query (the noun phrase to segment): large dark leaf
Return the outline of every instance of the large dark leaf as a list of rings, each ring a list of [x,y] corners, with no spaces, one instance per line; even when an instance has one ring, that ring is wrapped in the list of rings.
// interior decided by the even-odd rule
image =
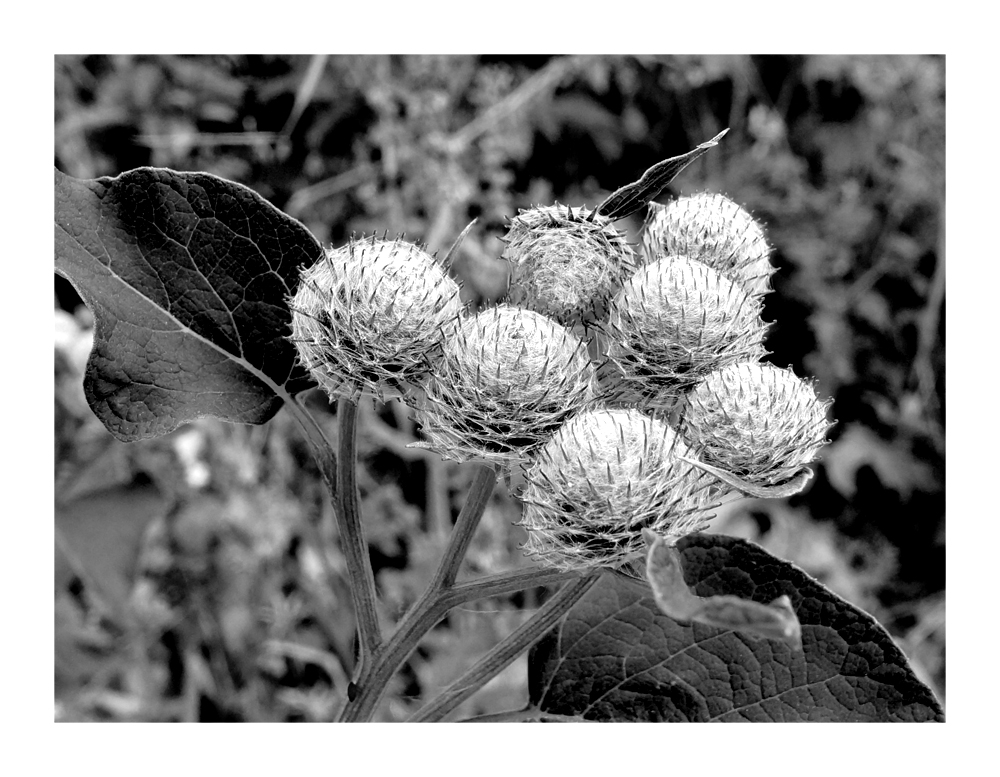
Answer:
[[[543,712],[589,720],[614,721],[942,721],[942,710],[929,689],[915,677],[899,647],[873,618],[844,601],[794,566],[774,557],[752,543],[730,537],[696,534],[679,541],[686,581],[699,596],[734,595],[766,604],[786,594],[802,626],[802,653],[779,641],[756,638],[698,624],[680,624],[660,612],[645,584],[606,574],[532,651],[529,663],[529,690],[532,704]]]
[[[161,435],[196,417],[213,416],[240,423],[264,423],[275,414],[288,394],[307,386],[304,372],[295,365],[295,349],[286,339],[292,318],[285,299],[297,285],[300,267],[315,261],[323,250],[307,229],[244,186],[204,173],[180,173],[164,169],[140,168],[113,178],[80,180],[55,172],[55,271],[69,279],[95,315],[95,340],[85,375],[85,392],[90,407],[117,439],[130,441]]]

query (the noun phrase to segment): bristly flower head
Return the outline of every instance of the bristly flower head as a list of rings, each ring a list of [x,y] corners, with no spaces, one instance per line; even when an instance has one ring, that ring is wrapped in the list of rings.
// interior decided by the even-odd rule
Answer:
[[[758,486],[772,486],[789,480],[799,474],[804,466],[814,460],[826,441],[825,435],[830,425],[827,419],[828,403],[821,402],[810,384],[786,370],[764,363],[739,363],[730,365],[705,377],[686,398],[682,431],[684,437],[702,461]]]
[[[418,445],[439,453],[443,458],[512,465],[544,441],[571,415],[594,398],[594,372],[585,343],[564,327],[540,314],[508,305],[499,305],[464,320],[458,332],[445,342],[441,358],[435,362],[432,379],[428,383],[416,417],[427,441]]]
[[[613,388],[620,395],[640,402],[654,397],[663,401],[686,391],[704,375],[733,362],[758,359],[766,353],[761,343],[767,327],[761,318],[761,301],[708,266],[682,256],[665,256],[640,268],[612,299],[605,329],[607,355],[622,373]]]
[[[688,450],[665,422],[632,409],[590,409],[572,418],[536,453],[524,476],[528,484],[520,498],[524,505],[522,524],[528,531],[525,553],[550,566],[573,571],[600,567],[619,568],[645,553],[643,527],[665,537],[671,544],[686,534],[700,530],[711,516],[705,512],[713,507],[709,488],[714,479],[675,457],[686,454]]]
[[[609,297],[636,268],[637,262],[630,246],[608,219],[584,209],[557,205],[522,210],[511,222],[504,241],[507,245],[503,257],[513,265],[508,296],[509,301],[548,316],[566,325],[600,317]]]
[[[705,263],[726,277],[741,284],[752,294],[763,294],[770,290],[770,278],[776,268],[769,261],[770,249],[760,224],[742,207],[721,194],[701,193],[677,199],[665,205],[650,203],[647,218],[643,228],[642,245],[648,261],[662,254],[679,254]]]
[[[331,250],[312,267],[304,271],[296,294],[290,303],[293,312],[292,339],[306,368],[332,398],[345,397],[355,399],[366,390],[382,397],[403,396],[425,376],[429,362],[458,321],[462,308],[458,285],[448,277],[434,259],[417,246],[401,240],[381,240],[371,236]]]

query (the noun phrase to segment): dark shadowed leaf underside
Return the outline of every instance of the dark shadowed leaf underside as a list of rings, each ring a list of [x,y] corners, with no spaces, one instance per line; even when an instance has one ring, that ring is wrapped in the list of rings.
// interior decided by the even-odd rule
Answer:
[[[84,389],[91,408],[117,439],[131,441],[165,434],[185,422],[205,415],[235,422],[260,424],[270,419],[289,395],[310,385],[304,372],[295,365],[295,349],[287,340],[291,317],[286,301],[298,282],[300,268],[313,263],[323,250],[307,229],[246,187],[205,173],[180,173],[165,169],[139,168],[113,178],[80,180],[55,172],[55,271],[69,279],[95,316],[95,342],[87,366]]]

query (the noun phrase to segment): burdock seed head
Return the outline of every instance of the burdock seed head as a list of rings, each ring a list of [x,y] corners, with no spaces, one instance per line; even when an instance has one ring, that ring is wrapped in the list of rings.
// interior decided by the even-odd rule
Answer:
[[[795,376],[793,372],[764,363],[737,363],[707,375],[686,398],[682,434],[703,462],[727,471],[758,486],[772,486],[789,480],[801,472],[803,467],[814,460],[826,441],[828,403],[821,402],[810,384]]]
[[[612,393],[640,401],[655,397],[661,400],[683,393],[709,372],[738,361],[757,360],[766,353],[761,342],[767,328],[761,318],[761,300],[708,266],[682,256],[665,256],[640,268],[612,299],[605,331],[607,356],[621,371]]]
[[[745,209],[721,194],[700,193],[677,199],[665,205],[650,203],[647,218],[643,228],[642,243],[644,252],[650,261],[661,254],[680,254],[707,264],[728,278],[741,284],[753,294],[763,294],[770,290],[770,277],[776,268],[769,262],[770,249],[761,226]]]
[[[568,325],[601,316],[608,298],[634,270],[637,264],[632,249],[608,219],[581,208],[575,209],[557,204],[552,206],[541,206],[520,212],[511,222],[504,241],[507,245],[503,257],[513,265],[508,296],[509,300]]]
[[[632,409],[591,409],[572,418],[534,455],[525,475],[527,485],[521,497],[524,507],[521,524],[529,531],[524,551],[544,564],[573,571],[599,567],[618,568],[644,553],[643,527],[667,538],[671,544],[684,535],[705,527],[712,505],[709,487],[714,480],[676,457],[687,453],[687,449],[665,422]]]
[[[437,362],[416,415],[426,440],[421,446],[438,452],[444,458],[511,465],[547,439],[570,416],[594,398],[594,370],[588,355],[586,344],[561,325],[535,312],[502,304],[466,319],[455,335],[446,340],[441,357]]]
[[[417,246],[401,240],[380,240],[372,236],[326,252],[325,256],[303,273],[298,289],[290,304],[293,312],[292,337],[302,361],[322,388],[333,398],[344,397],[355,399],[366,389],[381,397],[404,395],[425,376],[430,359],[439,351],[447,333],[457,325],[462,306],[458,285],[446,275],[434,259]]]

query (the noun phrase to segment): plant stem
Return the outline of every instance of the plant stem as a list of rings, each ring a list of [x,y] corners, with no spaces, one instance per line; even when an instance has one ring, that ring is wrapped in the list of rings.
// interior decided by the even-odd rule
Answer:
[[[358,678],[383,642],[377,612],[375,580],[362,524],[356,475],[357,405],[353,400],[341,398],[337,403],[338,435],[338,452],[340,465],[337,469],[337,490],[335,499],[342,544],[349,572],[353,602],[358,626],[360,649],[359,663],[354,674]]]
[[[365,673],[382,641],[377,616],[374,577],[361,523],[355,469],[356,451],[357,407],[354,402],[342,399],[338,402],[339,446],[340,467],[332,445],[322,428],[296,397],[287,403],[305,433],[332,499],[341,543],[350,579],[350,586],[359,632],[359,660],[354,672],[355,677]]]
[[[476,600],[513,593],[537,587],[556,585],[579,578],[580,573],[563,571],[552,569],[529,569],[504,572],[455,585],[446,592],[447,603],[450,608]]]
[[[382,642],[376,613],[374,577],[361,525],[355,471],[357,404],[346,399],[338,402],[339,450],[336,454],[323,429],[297,398],[290,398],[287,404],[304,431],[334,503],[336,520],[350,577],[353,602],[358,621],[360,654],[346,702],[338,719],[344,721],[370,721],[391,679],[423,638],[453,608],[467,602],[565,582],[577,578],[579,574],[548,569],[515,570],[458,584],[454,584],[459,568],[495,486],[496,474],[492,467],[480,466],[431,585],[405,615],[388,641]]]
[[[494,468],[479,465],[472,486],[457,520],[444,554],[433,579],[419,599],[404,616],[391,638],[376,655],[373,663],[360,674],[353,689],[357,692],[348,701],[341,713],[340,720],[345,722],[370,720],[391,678],[416,647],[422,637],[434,627],[454,605],[455,598],[447,596],[476,529],[488,503],[496,481],[496,474]]]
[[[476,474],[465,502],[453,529],[447,546],[436,573],[430,585],[431,589],[441,590],[452,586],[476,530],[494,489],[496,481],[496,472],[492,466],[476,465]]]
[[[343,722],[371,720],[389,682],[426,634],[444,618],[450,610],[465,603],[493,596],[500,596],[532,588],[578,580],[579,573],[545,569],[534,569],[506,572],[458,584],[453,583],[461,562],[490,498],[495,482],[495,472],[491,467],[480,466],[432,583],[403,617],[391,638],[379,649],[370,668],[355,682],[353,698],[348,700],[339,717]]]
[[[524,623],[499,643],[435,699],[410,718],[411,722],[432,722],[441,720],[517,658],[523,651],[547,633],[565,614],[598,580],[598,575],[593,575],[566,584]]]
[[[565,582],[579,577],[579,573],[545,569],[505,572],[464,583],[433,593],[428,590],[408,611],[392,636],[382,647],[371,670],[357,682],[358,695],[344,707],[339,718],[343,722],[368,720],[373,714],[388,682],[424,636],[453,608],[472,601]]]
[[[578,716],[568,716],[544,712],[532,706],[521,709],[481,715],[459,721],[463,723],[496,722],[593,722]]]
[[[527,708],[480,715],[472,718],[465,719],[459,722],[477,723],[482,722],[538,722],[540,715],[538,710],[529,706]]]
[[[333,448],[325,432],[313,416],[305,407],[302,401],[302,395],[286,397],[286,405],[292,413],[305,435],[332,499],[336,500],[337,486],[336,480],[337,460]]]

